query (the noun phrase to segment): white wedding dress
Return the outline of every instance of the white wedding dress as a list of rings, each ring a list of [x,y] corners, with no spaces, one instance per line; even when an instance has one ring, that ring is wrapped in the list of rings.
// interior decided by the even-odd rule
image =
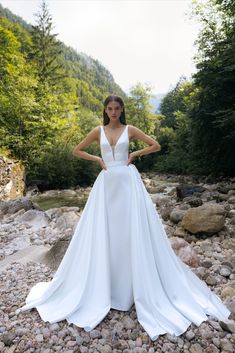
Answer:
[[[66,319],[68,323],[72,323],[89,331],[95,328],[103,319],[112,308],[123,311],[127,311],[135,304],[137,319],[152,340],[156,340],[159,334],[169,333],[178,336],[185,332],[191,323],[199,326],[203,321],[208,320],[207,314],[222,320],[229,317],[230,312],[217,295],[210,290],[206,283],[199,279],[192,271],[175,253],[165,232],[164,226],[146,189],[139,173],[134,164],[127,165],[129,144],[128,125],[126,125],[113,150],[105,134],[103,126],[100,127],[100,141],[101,155],[108,169],[100,171],[91,190],[87,201],[68,248],[58,268],[50,282],[40,282],[32,287],[26,299],[26,304],[18,310],[24,311],[35,307],[43,320],[52,323]]]

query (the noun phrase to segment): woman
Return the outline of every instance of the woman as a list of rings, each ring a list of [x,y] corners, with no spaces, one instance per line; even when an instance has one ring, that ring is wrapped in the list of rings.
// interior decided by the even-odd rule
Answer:
[[[219,297],[210,290],[173,251],[161,220],[134,164],[131,163],[135,157],[160,150],[160,144],[132,125],[126,125],[124,105],[120,97],[112,95],[104,101],[103,126],[96,127],[73,150],[74,155],[98,162],[102,168],[94,183],[83,211],[67,250],[51,282],[40,282],[32,288],[21,311],[36,307],[42,319],[53,323],[65,319],[69,322],[90,331],[98,325],[112,308],[118,310],[129,311],[134,303],[139,322],[153,341],[161,334],[169,333],[178,336],[185,332],[192,322],[198,326],[207,319],[206,313],[222,320],[227,318],[231,314]],[[150,146],[129,154],[129,139],[140,139]],[[101,157],[89,154],[83,150],[95,140],[100,144]]]

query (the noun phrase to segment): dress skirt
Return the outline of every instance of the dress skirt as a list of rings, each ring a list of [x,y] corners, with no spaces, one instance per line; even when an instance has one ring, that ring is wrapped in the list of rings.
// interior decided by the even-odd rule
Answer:
[[[185,332],[191,323],[198,326],[204,321],[208,320],[207,314],[222,320],[228,318],[230,312],[217,295],[201,280],[192,271],[175,253],[166,234],[163,224],[137,169],[134,164],[124,165],[117,162],[99,173],[94,183],[83,211],[67,250],[51,282],[40,282],[33,286],[26,299],[26,304],[22,307],[21,311],[36,307],[42,319],[51,323],[65,320],[89,331],[97,326],[112,308],[127,311],[135,304],[138,321],[148,334],[152,340],[156,340],[159,334],[169,333],[178,336]]]

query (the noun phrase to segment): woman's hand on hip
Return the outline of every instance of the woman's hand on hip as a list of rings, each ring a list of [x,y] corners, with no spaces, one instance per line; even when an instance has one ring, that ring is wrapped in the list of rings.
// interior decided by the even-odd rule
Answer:
[[[100,156],[98,160],[97,160],[102,169],[105,169],[106,171],[107,168],[102,158]]]
[[[128,162],[127,160],[127,165],[131,164],[137,156],[135,153],[136,152],[131,152],[129,155]]]

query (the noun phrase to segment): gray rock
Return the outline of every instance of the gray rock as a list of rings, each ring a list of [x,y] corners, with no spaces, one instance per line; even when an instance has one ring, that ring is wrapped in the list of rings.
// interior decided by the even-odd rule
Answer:
[[[186,332],[186,338],[190,341],[195,337],[195,333],[191,330],[190,330]]]
[[[20,219],[23,223],[28,225],[32,227],[33,230],[37,230],[43,227],[49,226],[48,225],[50,220],[49,218],[44,211],[34,210],[27,210],[20,218]]]
[[[17,212],[22,209],[23,209],[26,211],[34,208],[34,206],[33,202],[29,199],[25,197],[20,197],[16,199],[11,201],[4,201],[0,202],[0,212],[3,214],[13,214]]]
[[[230,276],[232,271],[231,272],[231,268],[227,267],[221,267],[220,272],[221,275],[225,277],[229,277]]]
[[[49,329],[52,331],[60,329],[60,327],[58,323],[54,323],[50,325]]]
[[[129,316],[125,316],[122,321],[122,322],[124,326],[124,328],[128,329],[132,329],[135,328],[136,324],[135,324],[134,320],[132,320]]]
[[[29,334],[29,330],[27,328],[19,327],[20,328],[16,328],[15,333],[16,336],[22,336],[27,334],[28,332]]]
[[[206,268],[210,268],[212,266],[212,262],[210,260],[206,260],[201,262],[200,261],[201,266],[205,267]]]
[[[234,353],[234,346],[226,339],[222,339],[220,343],[220,348],[225,351],[229,353]]]
[[[190,353],[203,353],[203,349],[199,343],[195,343],[191,345],[189,349]]]
[[[44,340],[44,338],[42,334],[37,334],[35,337],[36,341],[39,342],[43,342]]]
[[[7,346],[11,346],[15,337],[15,334],[14,334],[10,332],[4,332],[2,335],[1,340],[2,338],[3,343]]]
[[[100,338],[101,336],[101,332],[99,330],[95,329],[94,329],[89,332],[90,336],[92,339],[96,338]]]
[[[184,215],[186,211],[178,209],[173,209],[173,210],[170,214],[170,219],[173,223],[177,223],[176,224],[182,220]]]
[[[235,322],[234,320],[226,319],[227,320],[223,320],[219,321],[220,326],[225,330],[232,333],[235,333]]]
[[[83,339],[79,334],[77,337],[76,335],[76,342],[79,346],[83,344],[84,340]]]
[[[210,285],[216,285],[217,283],[217,282],[216,278],[212,275],[208,275],[206,278],[206,283]]]

